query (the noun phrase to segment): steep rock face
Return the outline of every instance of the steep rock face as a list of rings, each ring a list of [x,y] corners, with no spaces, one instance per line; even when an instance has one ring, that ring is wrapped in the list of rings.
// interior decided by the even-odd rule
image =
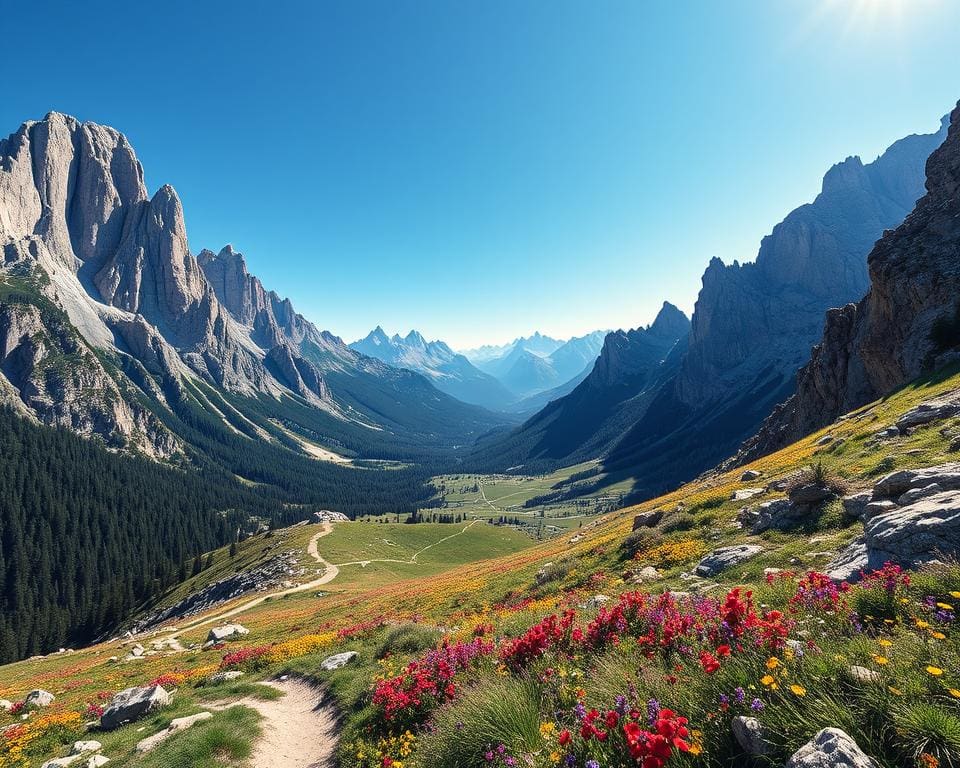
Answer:
[[[757,436],[747,442],[739,457],[746,460],[796,440],[842,414],[881,396],[936,365],[938,356],[958,346],[958,299],[960,286],[960,106],[952,114],[948,137],[927,161],[926,193],[900,227],[886,233],[869,254],[870,291],[860,302],[828,312],[823,337],[806,366],[798,373],[797,393],[773,413]]]
[[[308,338],[317,342],[321,333],[308,321],[295,311],[289,299],[283,299],[272,291],[267,291],[257,277],[249,273],[244,257],[229,244],[216,254],[206,248],[198,254],[197,260],[218,299],[241,324],[251,329],[251,339],[265,350],[287,341],[297,346]]]
[[[519,428],[505,435],[494,435],[481,446],[477,459],[480,463],[506,467],[522,465],[530,471],[549,468],[558,462],[573,463],[602,454],[615,444],[625,428],[642,418],[665,381],[677,371],[689,330],[689,320],[672,304],[665,302],[654,322],[646,328],[609,333],[591,373],[568,394],[551,402]]]
[[[11,301],[0,304],[0,371],[14,390],[13,394],[28,410],[47,425],[68,428],[82,435],[103,437],[112,447],[132,446],[156,457],[167,457],[178,449],[177,441],[149,411],[136,402],[130,403],[122,395],[117,384],[97,358],[72,331],[63,318],[56,316],[51,308],[45,311],[32,304]]]
[[[611,471],[631,471],[641,478],[637,488],[648,496],[666,490],[725,459],[795,390],[795,371],[807,358],[821,331],[824,311],[862,296],[867,287],[866,255],[886,227],[898,225],[922,193],[922,171],[925,160],[945,135],[945,124],[937,134],[907,137],[895,143],[873,163],[865,165],[857,158],[848,158],[825,174],[822,191],[815,201],[792,212],[763,241],[755,263],[726,265],[715,258],[706,270],[692,321],[689,348],[674,379],[663,386],[654,403],[607,454],[604,465]]]
[[[606,337],[598,358],[592,371],[585,381],[586,386],[593,389],[602,389],[619,386],[627,386],[638,377],[648,377],[654,366],[664,359],[666,352],[689,333],[691,325],[685,314],[669,302],[665,302],[655,320],[649,327],[611,332]]]
[[[823,312],[861,298],[869,286],[865,256],[883,231],[902,222],[923,192],[924,161],[946,136],[946,122],[939,133],[909,137],[897,142],[875,161],[866,165],[854,156],[833,167],[825,176],[818,199],[793,211],[763,240],[755,263],[724,265],[718,258],[710,261],[692,320],[690,347],[676,383],[677,398],[693,409],[763,383],[766,388],[771,380],[791,386],[795,370],[804,363],[821,332]]]
[[[17,237],[35,234],[43,238],[52,253],[57,254],[67,266],[78,268],[74,260],[95,263],[115,250],[121,238],[126,211],[147,198],[142,169],[125,137],[113,129],[88,123],[57,113],[50,113],[43,121],[25,123],[15,134],[0,142],[0,230],[0,236]]]

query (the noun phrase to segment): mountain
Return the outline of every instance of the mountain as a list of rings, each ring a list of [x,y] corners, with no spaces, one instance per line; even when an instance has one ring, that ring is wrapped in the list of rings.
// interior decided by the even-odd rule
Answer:
[[[478,368],[496,378],[514,394],[514,400],[518,402],[551,390],[562,388],[584,372],[597,358],[605,336],[604,331],[596,331],[581,337],[572,338],[564,342],[536,333],[529,337],[517,339],[504,347],[482,347],[480,357],[473,358]]]
[[[424,374],[434,386],[461,401],[500,411],[516,399],[497,379],[479,370],[463,355],[456,353],[443,341],[426,341],[421,334],[413,329],[405,338],[398,335],[389,338],[379,325],[366,337],[349,345],[351,349],[395,367],[407,369]]]
[[[485,364],[501,360],[509,355],[515,348],[520,347],[540,356],[547,356],[560,347],[565,342],[542,334],[537,331],[528,337],[519,337],[504,345],[486,345],[473,349],[463,350],[462,354],[481,369],[486,370]]]
[[[902,138],[869,165],[850,157],[827,172],[819,197],[789,214],[762,243],[755,263],[725,265],[716,258],[707,267],[687,338],[678,342],[669,357],[648,370],[650,359],[640,354],[631,373],[629,334],[609,336],[594,373],[570,395],[551,404],[516,431],[501,430],[486,438],[479,454],[481,465],[502,468],[535,462],[540,469],[601,455],[606,472],[636,477],[636,495],[652,495],[699,473],[730,455],[795,388],[794,372],[807,358],[821,331],[824,311],[857,299],[867,290],[866,257],[876,239],[903,220],[923,193],[924,162],[945,137],[945,123],[939,133]],[[605,378],[607,388],[595,388],[587,383]],[[625,397],[615,394],[620,376]],[[622,357],[626,365],[611,364]]]
[[[522,466],[525,472],[540,471],[561,463],[571,464],[599,455],[611,445],[648,405],[650,395],[678,366],[690,325],[685,315],[673,305],[665,302],[653,323],[648,327],[610,333],[606,337],[599,357],[586,377],[568,394],[550,403],[520,427],[508,433],[499,432],[482,439],[475,459],[481,466],[493,461],[504,468]]]
[[[960,164],[960,104],[951,115],[949,131],[945,141],[930,157],[926,165],[926,193],[903,223],[894,230],[885,233],[868,256],[870,290],[860,302],[828,311],[822,339],[797,377],[797,391],[766,420],[758,434],[746,443],[736,458],[740,462],[777,449],[835,420],[838,416],[886,395],[914,378],[956,360],[960,337]]]
[[[270,446],[275,455],[304,451],[296,440],[309,439],[356,457],[405,459],[424,452],[439,455],[504,421],[441,393],[419,374],[398,370],[351,350],[338,338],[315,327],[247,271],[243,258],[230,247],[194,256],[188,249],[184,212],[176,192],[167,184],[149,197],[142,168],[128,140],[116,130],[52,112],[44,120],[27,123],[0,143],[0,398],[44,424],[66,427],[111,445],[162,459],[194,454],[199,437],[190,426],[197,418],[211,421],[228,434],[246,434]]]
[[[568,381],[590,368],[598,358],[608,332],[598,330],[580,337],[571,338],[562,345],[549,354],[549,360],[557,378],[561,381]]]
[[[763,240],[755,263],[725,265],[715,258],[706,271],[693,316],[688,350],[675,377],[659,392],[648,412],[611,449],[604,462],[609,470],[636,473],[638,494],[652,494],[671,487],[727,458],[795,388],[795,372],[820,336],[825,310],[859,299],[867,291],[866,255],[885,230],[900,224],[923,193],[925,161],[946,136],[946,121],[937,133],[910,136],[896,142],[869,165],[851,157],[827,171],[821,192],[814,201],[793,211]]]

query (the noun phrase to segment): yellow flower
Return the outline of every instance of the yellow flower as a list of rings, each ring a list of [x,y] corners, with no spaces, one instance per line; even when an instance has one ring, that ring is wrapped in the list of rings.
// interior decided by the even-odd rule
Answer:
[[[549,760],[553,763],[558,763],[561,759],[561,754],[557,751],[552,751],[549,756]]]
[[[943,610],[949,611],[953,611],[953,606],[942,602],[937,602],[935,606]]]
[[[938,640],[942,640],[946,639],[946,635],[944,633],[937,631],[931,631],[931,637]]]
[[[878,644],[883,647],[888,647],[892,646],[892,642],[890,640],[886,639],[878,639]]]
[[[768,674],[761,678],[761,683],[765,686],[769,687],[772,690],[777,690],[778,686],[774,677]]]
[[[920,629],[924,629],[929,628],[930,624],[927,622],[923,620],[917,619],[916,622],[916,626]]]
[[[545,739],[549,737],[555,730],[555,723],[551,722],[544,722],[539,725],[539,730],[541,737]]]
[[[800,697],[805,696],[806,692],[805,688],[797,684],[792,684],[790,687],[791,692]]]
[[[794,650],[788,647],[788,648],[783,649],[783,654],[786,660],[794,660],[795,656]]]
[[[767,660],[766,665],[767,669],[772,670],[778,667],[780,663],[776,657],[771,657]]]
[[[960,599],[960,591],[953,591],[949,592],[950,596],[956,599]]]
[[[933,676],[938,677],[943,675],[943,669],[931,665],[926,667],[926,671]]]
[[[952,688],[947,692],[952,696],[952,697],[960,699],[960,689]]]
[[[698,730],[691,730],[691,742],[688,750],[691,755],[696,756],[701,754],[703,750],[702,745],[702,732]]]
[[[881,655],[874,654],[872,657],[874,662],[879,665],[885,665],[889,663],[889,659]]]

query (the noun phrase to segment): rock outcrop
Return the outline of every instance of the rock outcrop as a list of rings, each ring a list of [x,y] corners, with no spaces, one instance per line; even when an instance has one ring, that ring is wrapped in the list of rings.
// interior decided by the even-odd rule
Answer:
[[[960,293],[960,264],[956,258],[960,244],[960,106],[952,114],[948,137],[927,161],[926,194],[899,228],[886,232],[868,256],[870,290],[860,302],[828,311],[822,341],[814,348],[811,359],[798,373],[796,394],[775,410],[757,435],[745,444],[737,460],[747,460],[792,442],[823,425],[938,366],[960,343],[958,300]]]
[[[849,511],[855,510],[864,524],[864,533],[844,549],[825,569],[833,579],[850,581],[859,578],[861,571],[881,568],[887,562],[908,566],[917,566],[930,561],[955,557],[960,553],[960,463],[950,463],[924,469],[893,472],[876,483],[868,501],[859,495],[844,506]]]

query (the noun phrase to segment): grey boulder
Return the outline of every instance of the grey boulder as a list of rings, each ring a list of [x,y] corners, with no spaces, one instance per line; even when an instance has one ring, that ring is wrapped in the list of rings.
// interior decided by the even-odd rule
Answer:
[[[23,703],[24,708],[37,707],[46,707],[53,703],[55,699],[54,695],[42,689],[37,689],[30,692],[25,698]]]
[[[755,545],[748,545],[744,544],[720,548],[704,557],[693,571],[697,576],[706,577],[712,577],[735,565],[742,563],[762,551],[762,547]]]
[[[172,699],[172,695],[160,686],[151,686],[147,687],[132,687],[119,692],[114,696],[110,706],[102,713],[100,725],[105,730],[112,730],[125,723],[134,721],[149,713],[168,705]]]
[[[863,752],[852,738],[842,730],[835,728],[826,728],[817,733],[807,744],[802,747],[787,761],[785,768],[879,768],[878,764]]]

